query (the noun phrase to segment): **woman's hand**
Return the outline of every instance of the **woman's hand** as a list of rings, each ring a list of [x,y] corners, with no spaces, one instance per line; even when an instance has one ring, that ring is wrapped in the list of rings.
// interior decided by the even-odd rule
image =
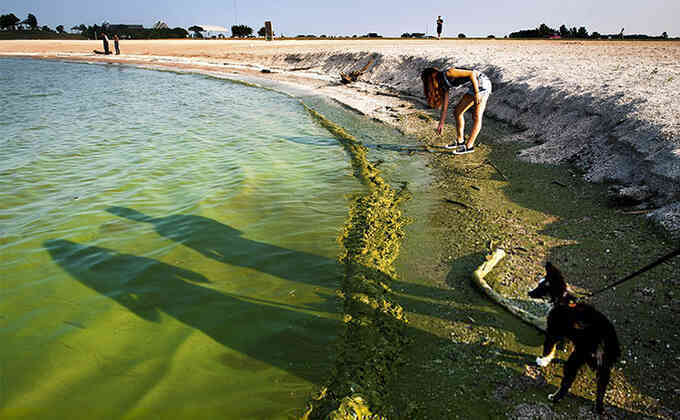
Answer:
[[[475,95],[474,99],[475,101],[475,105],[478,106],[481,102],[481,93],[479,92],[478,91]]]
[[[439,124],[436,130],[437,134],[440,135],[442,134],[443,126],[442,124]]]

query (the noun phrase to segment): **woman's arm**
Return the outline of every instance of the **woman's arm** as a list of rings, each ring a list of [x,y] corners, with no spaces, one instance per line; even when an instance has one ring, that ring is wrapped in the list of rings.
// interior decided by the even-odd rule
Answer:
[[[446,88],[442,99],[442,109],[441,113],[440,120],[437,130],[437,133],[441,135],[444,126],[448,108],[449,98],[449,92]]]

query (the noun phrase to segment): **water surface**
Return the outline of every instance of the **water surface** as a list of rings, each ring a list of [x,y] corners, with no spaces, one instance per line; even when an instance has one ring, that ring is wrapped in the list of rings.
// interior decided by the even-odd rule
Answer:
[[[185,75],[123,67],[12,59],[0,59],[0,203],[0,418],[76,418],[86,413],[91,418],[287,418],[299,414],[310,394],[328,377],[333,360],[333,346],[342,330],[335,293],[340,281],[336,237],[347,214],[347,195],[361,190],[342,147],[291,96],[197,75]],[[306,99],[373,141],[404,142],[403,138],[360,117],[352,116],[318,98]],[[373,154],[396,182],[425,180],[420,162],[375,150]]]

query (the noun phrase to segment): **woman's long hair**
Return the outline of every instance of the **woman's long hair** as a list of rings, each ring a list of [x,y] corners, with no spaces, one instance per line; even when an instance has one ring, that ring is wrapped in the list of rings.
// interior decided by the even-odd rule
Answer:
[[[433,108],[439,108],[442,104],[444,89],[440,82],[440,70],[434,67],[430,67],[423,70],[421,74],[421,78],[423,82],[424,94],[430,107]]]

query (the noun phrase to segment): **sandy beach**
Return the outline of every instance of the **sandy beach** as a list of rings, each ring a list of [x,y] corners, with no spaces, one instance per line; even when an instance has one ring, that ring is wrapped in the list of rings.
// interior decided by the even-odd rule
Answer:
[[[453,121],[449,116],[444,136],[435,136],[436,112],[425,108],[420,73],[424,67],[471,66],[485,72],[494,83],[478,150],[463,161],[444,154],[423,154],[434,175],[431,187],[444,198],[427,224],[438,233],[433,242],[442,246],[429,259],[438,262],[423,269],[433,280],[430,298],[447,302],[429,309],[430,317],[409,314],[411,346],[405,346],[406,362],[392,373],[397,379],[384,401],[405,418],[466,418],[444,412],[443,406],[452,401],[470,402],[477,385],[491,389],[492,396],[480,396],[510,403],[502,418],[567,418],[576,411],[580,418],[598,418],[589,412],[591,382],[579,385],[566,411],[554,410],[544,399],[549,386],[560,382],[562,365],[557,364],[540,374],[527,357],[536,347],[532,332],[504,331],[503,316],[476,310],[479,301],[486,301],[472,286],[455,282],[466,279],[491,248],[499,245],[509,253],[490,283],[510,298],[522,299],[539,274],[546,259],[560,263],[577,287],[593,291],[652,261],[661,251],[677,245],[680,225],[680,42],[453,40],[285,40],[270,42],[259,40],[157,40],[121,42],[122,56],[102,56],[91,53],[102,46],[100,41],[0,41],[0,56],[127,64],[160,69],[180,69],[229,78],[267,79],[328,96],[347,108],[394,127],[425,143],[442,144],[452,139]],[[611,418],[676,418],[678,411],[678,329],[673,321],[680,309],[680,301],[675,295],[680,278],[675,271],[680,261],[663,266],[653,279],[596,299],[596,306],[614,319],[626,352],[608,396]],[[488,343],[505,343],[510,335],[521,343],[516,353],[499,353]],[[369,64],[357,83],[340,84],[340,75]],[[432,306],[424,302],[404,301],[404,312],[411,312],[414,306]],[[531,405],[512,400],[518,394],[533,395]],[[517,364],[527,368],[522,374],[508,373]],[[463,364],[471,371],[447,375]],[[665,336],[658,337],[661,325],[669,325]],[[474,376],[486,372],[484,380]]]
[[[584,171],[584,177],[589,181],[610,183],[621,200],[639,203],[638,210],[649,210],[649,217],[675,237],[680,231],[680,113],[680,42],[445,40],[286,40],[270,42],[259,40],[155,40],[151,41],[122,41],[120,56],[95,56],[91,50],[101,48],[99,41],[0,41],[0,56],[27,55],[49,58],[127,62],[135,64],[191,68],[214,72],[243,72],[314,88],[360,112],[397,126],[400,116],[422,105],[420,71],[427,66],[466,66],[485,71],[495,85],[486,114],[524,130],[515,140],[536,143],[520,152],[520,158],[537,163],[571,162]],[[337,84],[340,73],[358,69],[373,59],[373,63],[354,85]]]

